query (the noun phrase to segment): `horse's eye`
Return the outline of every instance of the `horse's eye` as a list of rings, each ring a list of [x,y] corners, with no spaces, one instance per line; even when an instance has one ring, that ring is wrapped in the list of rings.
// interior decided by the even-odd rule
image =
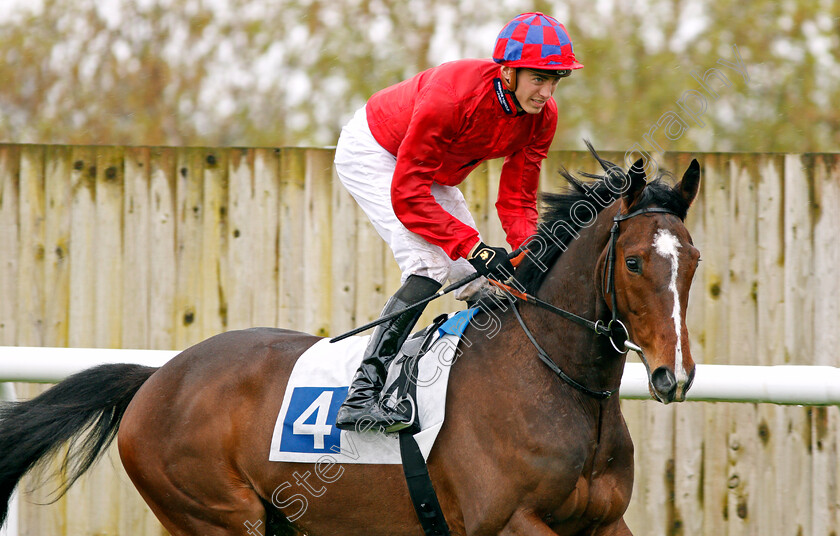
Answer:
[[[637,257],[628,257],[625,261],[626,266],[628,270],[634,273],[642,273],[642,265],[641,260]]]

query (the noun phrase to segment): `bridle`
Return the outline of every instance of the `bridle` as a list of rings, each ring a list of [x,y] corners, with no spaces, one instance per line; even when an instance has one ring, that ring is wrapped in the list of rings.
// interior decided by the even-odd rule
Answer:
[[[613,219],[613,225],[610,232],[610,238],[607,262],[604,268],[606,283],[605,291],[611,295],[611,307],[612,317],[606,329],[611,344],[616,351],[623,354],[631,349],[643,356],[641,348],[629,340],[629,333],[626,327],[617,317],[617,301],[615,289],[615,277],[616,245],[619,233],[619,223],[639,215],[653,213],[658,213],[676,215],[672,210],[658,207],[651,207],[624,214],[618,213]],[[617,344],[618,337],[622,337],[621,344]]]
[[[618,317],[615,284],[616,243],[618,239],[620,222],[642,214],[659,213],[677,215],[673,210],[657,207],[649,207],[624,214],[618,213],[613,219],[608,248],[607,258],[601,280],[606,280],[605,292],[611,294],[611,320],[605,326],[602,320],[592,321],[562,309],[503,283],[491,280],[493,284],[504,290],[504,294],[524,332],[537,351],[541,361],[561,379],[572,387],[592,398],[603,400],[611,397],[615,390],[593,390],[583,385],[567,375],[538,343],[519,313],[514,298],[518,298],[527,303],[535,305],[593,331],[598,335],[607,337],[615,350],[620,354],[625,354],[631,349],[638,353],[648,369],[648,366],[641,347],[630,341],[628,329]]]

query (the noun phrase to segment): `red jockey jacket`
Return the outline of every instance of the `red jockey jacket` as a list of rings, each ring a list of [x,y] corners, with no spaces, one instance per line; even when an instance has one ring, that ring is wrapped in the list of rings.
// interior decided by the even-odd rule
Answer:
[[[496,208],[510,247],[516,248],[537,230],[536,196],[542,159],[546,158],[557,125],[557,105],[551,98],[539,114],[513,113],[503,95],[498,95],[500,66],[493,61],[468,59],[450,62],[420,73],[405,81],[375,93],[366,104],[366,115],[370,130],[377,142],[396,157],[396,167],[391,186],[391,198],[395,213],[406,228],[443,249],[453,260],[467,256],[478,240],[478,231],[463,223],[447,212],[436,202],[430,191],[433,182],[449,186],[460,184],[478,164],[485,160],[504,157]]]

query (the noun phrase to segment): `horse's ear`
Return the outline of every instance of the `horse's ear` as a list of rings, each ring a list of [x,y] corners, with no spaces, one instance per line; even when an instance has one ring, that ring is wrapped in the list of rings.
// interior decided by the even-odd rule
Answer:
[[[681,195],[689,207],[699,191],[700,179],[700,166],[697,160],[693,159],[677,187]]]
[[[647,183],[644,167],[644,161],[641,157],[632,165],[628,171],[628,176],[630,181],[630,185],[623,195],[625,207],[629,208],[634,204],[643,190]]]

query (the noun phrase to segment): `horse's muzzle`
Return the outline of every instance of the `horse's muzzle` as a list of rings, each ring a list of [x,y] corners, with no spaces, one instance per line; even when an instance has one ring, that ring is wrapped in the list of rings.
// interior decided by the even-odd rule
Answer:
[[[676,401],[678,383],[673,372],[667,367],[661,366],[654,371],[650,377],[650,381],[654,396],[659,400],[665,404]],[[684,398],[684,391],[682,395]]]
[[[683,382],[679,382],[675,377],[674,373],[667,367],[661,366],[654,371],[650,377],[650,389],[651,393],[656,399],[665,404],[685,401],[687,393],[691,387],[695,377],[696,368],[692,367],[691,371],[688,373],[687,380]]]

